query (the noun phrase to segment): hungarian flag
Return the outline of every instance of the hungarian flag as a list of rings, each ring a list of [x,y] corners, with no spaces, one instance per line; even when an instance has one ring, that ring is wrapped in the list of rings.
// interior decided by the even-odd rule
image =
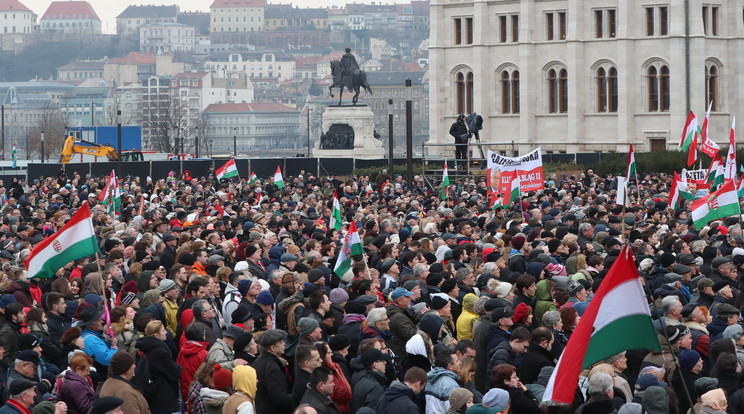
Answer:
[[[700,229],[708,223],[713,220],[730,216],[738,216],[740,212],[737,189],[733,180],[726,180],[721,188],[709,195],[693,202],[691,215],[696,229]]]
[[[16,144],[17,143],[13,142],[11,155],[12,159],[12,168],[16,168],[16,161],[17,163],[16,154]]]
[[[99,250],[94,231],[91,212],[88,203],[83,203],[77,213],[67,222],[63,228],[34,247],[25,262],[29,278],[48,278],[53,277],[56,271],[69,262],[97,253]]]
[[[710,113],[712,106],[712,100],[707,110],[706,114],[701,130],[701,151],[707,155],[711,157],[716,156],[720,148],[708,135],[709,129],[709,121]]]
[[[693,142],[694,137],[697,133],[699,128],[699,124],[696,117],[692,111],[690,111],[685,125],[679,145],[683,151],[689,150],[688,149]]]
[[[625,246],[605,277],[571,336],[546,388],[542,401],[559,405],[568,405],[572,404],[581,370],[589,367],[593,364],[619,352],[631,349],[661,350],[652,321],[647,300],[630,249]]]
[[[256,174],[255,173],[251,173],[248,179],[248,184],[251,185],[257,182],[258,180],[258,178]]]
[[[732,180],[736,178],[736,154],[735,131],[735,116],[732,121],[732,124],[730,132],[730,141],[729,148],[725,163],[724,172],[724,180]]]
[[[636,173],[636,165],[634,155],[633,146],[631,142],[630,147],[629,156],[627,168],[626,178],[626,182],[630,180]]]
[[[330,227],[334,228],[337,232],[341,229],[342,225],[342,217],[340,209],[340,204],[337,196],[337,192],[334,188],[334,194],[332,212],[330,223]]]
[[[277,166],[277,169],[275,173],[274,180],[274,184],[281,190],[284,186],[284,184],[281,171],[279,166]]]
[[[334,268],[334,273],[340,277],[342,277],[351,267],[351,256],[364,254],[360,238],[357,229],[355,221],[351,221],[351,223],[345,237],[341,252],[340,252]]]
[[[234,160],[231,159],[215,172],[218,180],[220,180],[224,178],[227,179],[238,176],[238,171]]]
[[[121,214],[121,195],[114,169],[111,173],[103,192],[99,196],[99,200],[102,201],[106,208],[107,213],[112,214],[118,218]]]
[[[224,208],[221,204],[217,203],[215,203],[214,206],[220,215],[221,216],[229,216],[229,214],[225,212]]]
[[[448,195],[448,187],[450,183],[448,175],[447,163],[445,159],[443,174],[443,177],[441,187],[441,199],[445,201]]]
[[[388,180],[385,180],[385,181],[382,185],[379,190],[382,197],[384,195],[384,191],[386,186],[387,186],[388,182]]]
[[[520,194],[520,187],[521,181],[520,183],[519,173],[517,173],[511,181],[510,188],[510,193],[505,195],[505,201],[503,201],[503,206],[507,206],[514,202],[518,201]]]
[[[686,172],[684,169],[682,178],[674,171],[674,180],[672,184],[672,188],[670,192],[670,204],[674,209],[683,208],[684,206],[684,200],[695,200],[694,196],[689,190],[688,184],[686,178]]]

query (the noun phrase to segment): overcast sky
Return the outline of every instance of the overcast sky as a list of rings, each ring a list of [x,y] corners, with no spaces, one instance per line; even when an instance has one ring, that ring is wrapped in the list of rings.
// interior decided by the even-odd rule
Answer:
[[[116,33],[115,18],[129,5],[143,5],[147,4],[158,5],[164,5],[179,4],[181,11],[208,11],[213,0],[165,0],[161,1],[157,0],[125,0],[121,1],[109,0],[88,0],[102,21],[104,33]],[[288,0],[283,1],[271,1],[271,3],[292,3],[299,7],[309,7],[330,6],[335,5],[342,6],[348,2],[344,0],[296,0],[292,2]],[[51,2],[51,0],[19,0],[41,17]],[[411,1],[401,0],[393,0],[379,1],[377,3],[387,4],[402,3],[408,3]],[[374,1],[368,0],[354,0],[347,3],[371,3]]]

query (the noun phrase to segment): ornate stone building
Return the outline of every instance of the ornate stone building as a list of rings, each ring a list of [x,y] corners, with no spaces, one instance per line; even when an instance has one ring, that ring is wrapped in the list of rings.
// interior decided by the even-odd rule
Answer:
[[[744,47],[744,0],[712,1],[690,0],[687,11],[682,1],[552,0],[533,1],[435,0],[431,3],[430,85],[430,131],[432,143],[453,143],[448,132],[458,113],[479,112],[484,118],[483,141],[504,143],[497,148],[501,151],[510,151],[512,140],[521,154],[539,145],[547,152],[569,152],[627,151],[630,142],[639,151],[676,147],[690,108],[702,122],[708,103],[712,102],[710,136],[719,143],[727,142],[732,118],[744,102],[740,86],[744,78],[743,56],[738,52]]]

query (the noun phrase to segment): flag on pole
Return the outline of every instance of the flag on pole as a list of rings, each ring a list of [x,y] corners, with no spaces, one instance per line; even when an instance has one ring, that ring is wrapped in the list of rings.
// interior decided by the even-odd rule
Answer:
[[[520,194],[520,189],[521,181],[520,183],[519,173],[517,173],[511,181],[509,194],[505,195],[505,201],[503,201],[503,206],[509,206],[512,202],[516,202],[519,198]]]
[[[633,146],[631,142],[630,147],[627,169],[626,172],[626,182],[630,180],[636,173],[636,165],[634,155]]]
[[[274,180],[274,184],[281,190],[284,186],[284,184],[281,171],[279,166],[277,166],[277,169],[275,173]]]
[[[12,159],[12,168],[16,168],[16,161],[17,163],[16,156],[16,144],[17,143],[13,142],[11,155]]]
[[[255,173],[251,173],[248,179],[248,185],[251,185],[257,182],[258,180],[258,178],[256,174]]]
[[[732,121],[732,124],[730,132],[730,140],[728,153],[726,159],[724,170],[724,180],[732,180],[736,178],[736,154],[735,131],[735,116]]]
[[[743,195],[744,197],[744,176],[743,176],[739,178],[737,186],[737,194],[740,199]]]
[[[338,198],[336,189],[334,189],[334,193],[332,213],[330,223],[330,227],[334,228],[337,232],[341,229],[342,225],[342,217],[340,209],[340,203]]]
[[[593,298],[571,336],[561,357],[548,383],[542,401],[566,405],[573,403],[576,388],[581,370],[599,361],[624,350],[635,349],[661,350],[642,285],[629,247],[624,246]]]
[[[684,151],[688,150],[693,141],[693,137],[697,132],[699,127],[698,122],[693,112],[690,111],[685,125],[679,145],[682,149]]]
[[[373,188],[371,184],[372,183],[367,183],[367,185],[365,191],[367,197],[371,196],[374,192]]]
[[[447,163],[445,159],[444,165],[443,176],[441,187],[441,199],[445,201],[448,195],[448,187],[450,183],[448,175]]]
[[[738,195],[734,180],[726,180],[722,187],[710,195],[701,198],[693,202],[691,207],[692,209],[691,214],[695,228],[700,229],[712,220],[741,214],[738,202]]]
[[[687,171],[683,170],[682,179],[675,170],[674,177],[670,194],[670,205],[675,209],[684,207],[685,200],[695,200],[694,196],[689,190],[688,184],[686,178],[686,172]]]
[[[721,148],[712,140],[711,140],[708,134],[709,130],[709,122],[710,112],[712,108],[712,100],[707,110],[703,124],[701,130],[701,151],[710,157],[714,157],[718,152]]]
[[[342,249],[336,262],[334,269],[334,273],[340,277],[342,277],[351,267],[351,256],[364,254],[360,238],[357,229],[355,221],[351,221],[343,243]]]
[[[67,222],[63,228],[51,236],[45,239],[34,247],[25,262],[25,266],[28,270],[28,277],[47,278],[53,277],[56,271],[69,262],[94,254],[99,250],[93,226],[91,212],[88,203],[84,203],[74,216]]]
[[[258,199],[255,207],[258,209],[260,209],[261,201],[262,203],[263,199],[262,190],[260,186],[256,188],[256,192],[258,195]]]
[[[219,168],[216,172],[217,179],[220,180],[224,178],[227,179],[238,176],[238,171],[234,159],[230,159],[230,160],[226,162],[223,166]]]
[[[692,139],[692,143],[689,148],[687,164],[688,164],[688,167],[692,167],[697,160],[698,140],[698,134],[699,133],[695,132]]]
[[[106,208],[107,213],[112,214],[118,218],[121,214],[121,195],[114,169],[112,171],[103,192],[99,196],[99,200],[102,201]]]

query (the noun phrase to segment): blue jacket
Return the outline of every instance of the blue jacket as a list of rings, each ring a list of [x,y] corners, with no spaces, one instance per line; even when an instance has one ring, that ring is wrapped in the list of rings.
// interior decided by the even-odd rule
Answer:
[[[107,367],[109,365],[110,359],[117,351],[117,349],[111,348],[106,342],[102,334],[88,329],[85,329],[82,334],[82,338],[84,339],[85,346],[83,351],[90,356],[97,362],[102,365]]]
[[[0,414],[25,414],[25,412],[20,409],[16,406],[16,404],[20,405],[19,403],[13,402],[8,401],[4,406],[0,408]]]
[[[457,380],[458,376],[453,372],[441,367],[436,367],[426,374],[428,379],[425,389],[426,395],[431,395],[442,401],[448,401],[450,393],[455,389],[459,387]]]

